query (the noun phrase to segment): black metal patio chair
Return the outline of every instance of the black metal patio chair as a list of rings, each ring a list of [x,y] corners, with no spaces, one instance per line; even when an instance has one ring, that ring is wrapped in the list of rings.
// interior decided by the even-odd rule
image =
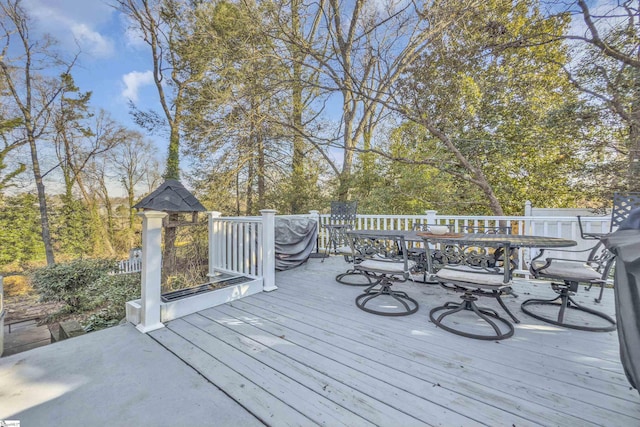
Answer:
[[[624,221],[628,217],[630,212],[635,209],[640,207],[640,192],[629,192],[627,193],[614,193],[610,225],[608,232],[595,232],[587,231],[581,216],[577,216],[581,237],[586,240],[598,240],[602,237],[610,233]]]
[[[496,247],[467,246],[454,242],[446,244],[441,254],[441,265],[434,277],[444,288],[461,292],[461,302],[448,302],[441,306],[433,308],[430,312],[430,320],[440,328],[455,334],[471,338],[485,340],[498,340],[511,337],[515,331],[511,321],[501,317],[495,309],[477,306],[478,297],[493,297],[515,323],[519,323],[518,319],[507,307],[501,297],[511,293],[512,277],[516,264],[514,255],[516,251],[506,242]],[[451,317],[465,312],[473,312],[478,321],[465,323],[458,316],[458,321]],[[428,249],[428,238],[425,243]]]
[[[355,226],[357,215],[357,201],[346,202],[340,201],[331,201],[331,212],[328,224],[323,224],[323,228],[327,229],[327,244],[324,255],[321,262],[327,257],[332,250],[335,255],[342,255],[347,263],[358,264],[362,260],[357,253],[354,253],[348,240],[347,231],[352,230]],[[342,284],[353,286],[370,286],[376,282],[375,278],[353,268],[349,268],[348,270],[336,276],[336,281]]]
[[[425,241],[419,242],[408,242],[407,245],[408,255],[409,259],[415,261],[415,265],[413,271],[414,274],[419,274],[423,276],[422,281],[417,281],[419,282],[429,284],[438,284],[438,282],[430,278],[430,263],[426,258],[426,254]],[[437,226],[439,227],[444,226],[451,228],[449,225],[436,224],[432,224],[420,222],[415,222],[412,226],[412,231],[421,232],[430,232],[430,227]],[[433,255],[435,251],[430,251],[431,255]]]
[[[355,270],[364,274],[375,278],[376,282],[367,288],[355,300],[356,306],[366,312],[386,316],[402,316],[414,313],[419,309],[418,302],[405,292],[392,289],[392,285],[396,282],[405,282],[410,279],[415,262],[408,259],[408,253],[404,237],[400,235],[393,235],[377,236],[373,234],[364,234],[356,232],[347,232],[353,252],[359,254],[361,261],[353,266]]]
[[[335,255],[340,247],[342,253],[347,256],[350,250],[346,232],[354,228],[357,215],[357,201],[331,201],[331,211],[328,224],[324,224],[321,226],[327,230],[327,241],[325,249],[325,257],[329,255],[332,247]]]
[[[595,232],[587,231],[586,223],[585,225],[581,216],[577,216],[579,228],[582,239],[587,240],[598,240],[612,232],[615,228],[619,227],[622,222],[627,219],[631,211],[640,207],[640,192],[631,192],[627,193],[614,193],[609,231],[605,232]],[[601,301],[603,291],[606,281],[592,281],[584,288],[589,292],[594,284],[601,286],[599,296],[594,300],[599,304]],[[599,242],[590,249],[598,251],[602,249]]]
[[[530,271],[535,278],[551,280],[551,287],[558,295],[551,299],[529,299],[523,302],[521,306],[522,311],[535,318],[552,324],[569,328],[590,331],[613,331],[616,326],[614,319],[603,313],[580,304],[573,298],[581,282],[590,286],[597,284],[601,286],[600,295],[595,301],[599,302],[615,258],[613,254],[599,241],[593,248],[581,251],[556,249],[548,250],[545,258],[545,249],[541,249],[540,253],[530,263]],[[601,319],[598,323],[593,322],[598,319],[577,322],[566,317],[572,313],[581,313]],[[532,307],[557,307],[557,314],[548,314]],[[584,255],[583,260],[567,258],[571,255]]]

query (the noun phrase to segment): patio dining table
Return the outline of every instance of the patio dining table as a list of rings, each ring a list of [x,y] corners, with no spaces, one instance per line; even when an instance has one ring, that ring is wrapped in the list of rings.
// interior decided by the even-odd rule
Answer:
[[[502,234],[472,233],[460,233],[452,232],[440,235],[422,231],[410,230],[353,230],[350,232],[365,236],[378,236],[383,237],[396,235],[400,235],[404,237],[405,241],[412,242],[419,242],[423,241],[433,244],[450,244],[470,246],[477,246],[499,248],[503,248],[507,247],[511,250],[522,248],[559,248],[576,246],[577,242],[573,240],[555,237],[532,235]],[[431,259],[427,258],[428,265],[424,266],[427,272],[432,272]]]
[[[408,230],[366,230],[351,230],[350,233],[365,236],[378,236],[382,237],[398,235],[403,236],[406,241],[411,241],[415,242],[426,240],[432,243],[441,243],[468,244],[466,245],[476,244],[480,246],[495,247],[500,247],[508,244],[512,247],[520,247],[555,248],[576,246],[577,242],[573,240],[546,236],[503,234],[469,233],[447,233],[442,235],[438,235],[422,231]]]

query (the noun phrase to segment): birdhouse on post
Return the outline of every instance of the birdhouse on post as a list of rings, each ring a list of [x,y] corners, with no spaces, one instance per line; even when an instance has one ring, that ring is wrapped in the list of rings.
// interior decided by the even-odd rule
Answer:
[[[162,283],[166,283],[168,279],[176,274],[178,265],[176,249],[176,242],[179,227],[197,224],[197,213],[207,211],[200,201],[177,180],[168,179],[154,191],[139,202],[133,207],[148,212],[159,212],[169,214],[163,217],[164,237],[164,247],[162,251]],[[157,250],[148,248],[145,250]],[[145,249],[143,246],[143,254]]]
[[[133,207],[137,209],[165,212],[169,214],[165,219],[163,225],[168,228],[172,228],[184,225],[188,225],[197,223],[197,213],[206,211],[205,207],[198,201],[198,199],[177,180],[169,179]]]

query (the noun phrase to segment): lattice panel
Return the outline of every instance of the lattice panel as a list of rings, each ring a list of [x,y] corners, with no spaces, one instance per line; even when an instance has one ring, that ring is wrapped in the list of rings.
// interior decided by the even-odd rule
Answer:
[[[640,208],[640,195],[639,191],[634,193],[615,193],[614,196],[612,215],[612,227],[619,226],[621,222],[625,220],[633,209]]]
[[[330,222],[338,221],[355,222],[356,218],[357,210],[357,201],[348,202],[344,202],[333,201],[331,204]]]

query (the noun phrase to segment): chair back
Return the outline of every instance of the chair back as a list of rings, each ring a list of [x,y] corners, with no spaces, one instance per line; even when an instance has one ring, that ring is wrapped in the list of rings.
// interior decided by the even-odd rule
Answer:
[[[622,222],[626,220],[630,213],[635,209],[640,208],[640,192],[632,192],[628,193],[614,193],[609,233],[613,232],[614,227],[618,227]],[[585,240],[591,240],[598,239],[606,235],[608,233],[600,232],[596,233],[585,231],[583,227],[581,216],[577,216],[581,238]]]
[[[405,278],[409,276],[410,264],[408,258],[408,253],[404,236],[400,235],[392,235],[378,236],[374,234],[366,235],[347,231],[346,233],[353,252],[359,258],[364,261],[369,260],[376,261],[383,270],[385,264],[389,264],[389,268],[390,272],[397,272],[398,268],[398,264],[402,264],[402,271]]]
[[[357,214],[357,201],[351,201],[347,202],[343,201],[331,201],[331,207],[330,220],[332,223],[336,222],[351,223],[355,223],[356,218]]]
[[[633,192],[629,193],[614,193],[611,224],[610,231],[613,231],[613,227],[617,227],[628,217],[630,212],[635,209],[640,207],[640,192]]]

